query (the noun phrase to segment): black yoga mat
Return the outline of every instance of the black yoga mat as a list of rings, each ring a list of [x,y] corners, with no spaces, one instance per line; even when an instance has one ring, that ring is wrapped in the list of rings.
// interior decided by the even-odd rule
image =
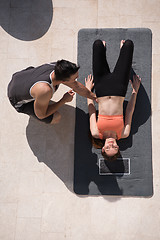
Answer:
[[[75,137],[74,171],[74,192],[79,195],[113,195],[136,196],[142,196],[149,197],[153,195],[152,156],[151,123],[151,105],[150,101],[151,97],[151,78],[152,56],[152,34],[150,29],[141,28],[133,29],[109,29],[80,29],[78,36],[78,63],[80,66],[78,82],[79,81],[84,84],[84,79],[88,74],[92,73],[92,48],[93,42],[97,39],[105,40],[107,49],[107,59],[112,72],[118,58],[120,49],[119,47],[121,39],[131,39],[134,43],[134,51],[132,69],[132,74],[135,73],[141,76],[142,81],[137,98],[135,110],[133,117],[131,133],[127,139],[121,139],[118,143],[120,147],[121,157],[116,163],[111,164],[104,162],[101,154],[101,150],[93,148],[88,136],[89,130],[89,120],[87,103],[86,99],[78,95],[76,99],[76,114]],[[124,111],[131,94],[131,86],[129,85],[124,104]]]

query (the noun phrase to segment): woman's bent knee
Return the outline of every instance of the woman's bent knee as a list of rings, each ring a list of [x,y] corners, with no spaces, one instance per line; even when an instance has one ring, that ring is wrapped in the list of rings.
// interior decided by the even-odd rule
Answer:
[[[99,46],[103,45],[103,42],[99,39],[98,39],[94,41],[93,46]]]
[[[54,114],[53,118],[50,124],[56,124],[60,122],[61,118],[61,114],[60,113],[56,111]]]
[[[125,41],[125,45],[127,46],[134,47],[134,44],[132,40],[128,39]]]

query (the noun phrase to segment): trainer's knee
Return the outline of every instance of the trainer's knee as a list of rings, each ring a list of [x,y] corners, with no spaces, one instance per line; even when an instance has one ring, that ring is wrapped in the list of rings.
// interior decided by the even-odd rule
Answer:
[[[61,118],[61,114],[60,113],[56,111],[54,114],[53,118],[51,122],[51,124],[56,124],[60,122]]]

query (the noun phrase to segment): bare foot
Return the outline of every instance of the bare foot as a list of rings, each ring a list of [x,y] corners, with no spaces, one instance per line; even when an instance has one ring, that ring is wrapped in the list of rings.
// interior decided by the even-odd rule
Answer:
[[[107,42],[103,41],[102,40],[104,47],[106,47],[106,43]]]
[[[120,45],[120,50],[125,42],[125,40],[121,40]]]

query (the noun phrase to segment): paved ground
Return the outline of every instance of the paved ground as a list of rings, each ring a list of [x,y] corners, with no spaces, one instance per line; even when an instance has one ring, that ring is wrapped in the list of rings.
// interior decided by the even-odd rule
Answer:
[[[160,129],[158,122],[160,118],[160,96],[159,91],[160,85],[159,80],[160,70],[159,66],[160,58],[160,0],[109,0],[42,0],[36,1],[0,0],[0,20],[1,24],[0,33],[0,80],[1,84],[0,105],[1,112],[0,125],[0,230],[0,239],[5,240],[103,240],[160,240],[160,192],[159,159]],[[153,33],[152,103],[153,164],[154,182],[154,197],[148,198],[93,197],[79,197],[72,192],[73,172],[73,167],[75,99],[72,103],[60,109],[64,117],[59,126],[51,127],[37,122],[24,115],[18,114],[10,105],[6,96],[6,89],[12,74],[17,71],[30,65],[36,66],[48,62],[63,58],[76,62],[77,56],[77,33],[80,28],[98,28],[114,28],[146,27],[151,29]],[[54,100],[58,100],[65,92],[67,88],[61,86],[59,91],[54,96]]]

